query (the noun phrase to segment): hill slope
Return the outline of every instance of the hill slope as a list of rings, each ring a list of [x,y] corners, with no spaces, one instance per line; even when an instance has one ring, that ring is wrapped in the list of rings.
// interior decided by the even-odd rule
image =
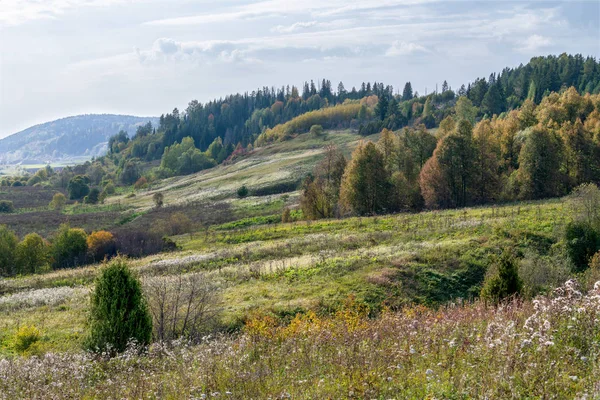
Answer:
[[[123,115],[101,114],[90,114],[64,118],[31,127],[0,140],[0,163],[16,164],[21,163],[41,163],[64,160],[74,157],[86,156],[90,157],[104,154],[109,137],[123,130],[132,135],[138,126],[150,121],[155,125],[159,119],[152,117],[140,117]]]

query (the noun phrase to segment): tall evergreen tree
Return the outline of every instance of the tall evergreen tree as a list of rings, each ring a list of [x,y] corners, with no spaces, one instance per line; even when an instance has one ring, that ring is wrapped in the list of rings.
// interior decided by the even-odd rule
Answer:
[[[413,97],[413,93],[412,86],[410,82],[406,82],[406,83],[403,90],[402,99],[403,101],[407,101],[412,99]]]
[[[130,270],[124,258],[117,258],[103,268],[96,281],[95,288],[91,298],[90,323],[90,333],[86,343],[89,350],[119,352],[124,351],[131,340],[135,340],[138,345],[146,345],[150,343],[152,332],[152,320],[145,301],[140,283]]]

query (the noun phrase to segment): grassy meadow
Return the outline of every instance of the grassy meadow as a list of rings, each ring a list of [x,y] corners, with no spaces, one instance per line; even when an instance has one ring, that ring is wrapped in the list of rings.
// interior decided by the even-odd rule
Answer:
[[[0,398],[146,398],[150,399],[257,398],[452,398],[596,398],[600,393],[600,324],[600,288],[593,289],[594,277],[587,273],[563,286],[573,276],[562,247],[562,232],[570,217],[563,199],[410,214],[328,220],[305,221],[294,211],[295,222],[281,223],[281,210],[298,205],[299,192],[295,189],[280,193],[270,187],[298,181],[310,171],[322,154],[323,140],[301,134],[297,139],[260,148],[240,161],[191,175],[164,179],[143,190],[128,190],[111,197],[102,205],[69,204],[61,213],[44,207],[48,194],[32,195],[16,214],[0,217],[0,224],[7,224],[21,235],[33,231],[49,232],[63,222],[90,230],[124,226],[149,229],[183,213],[192,225],[189,233],[171,235],[181,250],[130,260],[131,267],[143,282],[183,275],[200,275],[216,289],[214,308],[217,314],[201,344],[154,345],[142,356],[134,349],[114,359],[82,353],[90,295],[99,265],[0,280]],[[477,299],[486,276],[493,274],[497,257],[508,248],[519,256],[519,273],[526,289],[524,297],[497,308]],[[36,327],[36,345],[24,353],[16,350],[16,340],[22,327]],[[360,138],[346,131],[329,134],[328,139],[349,154]],[[165,208],[152,209],[152,195],[164,193]],[[238,198],[235,191],[246,184],[251,196]]]

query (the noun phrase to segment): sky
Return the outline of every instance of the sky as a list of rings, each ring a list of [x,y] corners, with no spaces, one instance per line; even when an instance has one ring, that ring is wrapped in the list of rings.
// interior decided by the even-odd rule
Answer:
[[[364,81],[384,82],[400,91],[408,80],[419,94],[432,91],[446,79],[452,88],[505,68],[527,63],[534,56],[567,53],[600,57],[600,0],[555,2],[541,1],[329,0],[267,0],[254,2],[237,0],[0,0],[0,138],[36,124],[67,116],[88,113],[112,113],[145,116],[158,116],[175,108],[184,109],[192,99],[204,102],[233,93],[250,91],[263,86],[301,85],[304,81],[330,79],[335,87],[342,80],[348,90]]]

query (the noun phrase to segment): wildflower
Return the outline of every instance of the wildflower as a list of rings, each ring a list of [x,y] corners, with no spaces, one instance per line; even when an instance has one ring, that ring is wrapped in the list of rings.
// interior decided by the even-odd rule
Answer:
[[[588,357],[584,356],[581,356],[581,361],[586,362],[588,361]]]
[[[569,377],[573,382],[574,380],[574,382],[578,380],[578,377],[576,376],[571,376]]]
[[[554,342],[552,341],[547,341],[543,344],[546,346],[553,346],[554,344]]]
[[[426,371],[426,375],[431,376],[434,374],[434,371],[430,369],[427,369]]]

